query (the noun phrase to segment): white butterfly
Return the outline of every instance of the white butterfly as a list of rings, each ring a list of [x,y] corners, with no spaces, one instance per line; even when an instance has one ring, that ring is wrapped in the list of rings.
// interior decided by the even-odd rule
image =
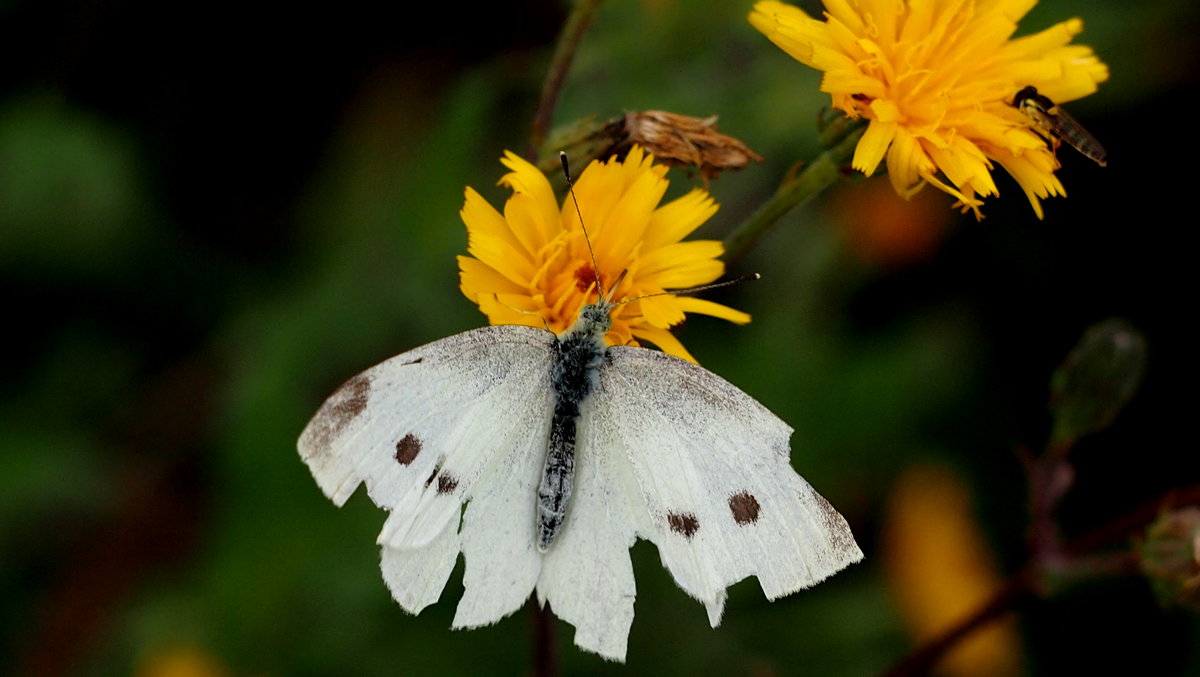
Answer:
[[[438,599],[461,551],[465,558],[464,590],[452,626],[458,629],[489,625],[514,612],[536,591],[539,602],[576,627],[575,644],[609,659],[624,661],[636,589],[628,550],[639,537],[653,542],[679,587],[706,605],[711,626],[719,625],[728,586],[753,574],[770,600],[813,585],[863,557],[844,518],[789,466],[790,427],[749,396],[716,375],[690,362],[650,349],[603,344],[613,305],[604,298],[583,308],[575,325],[561,335],[524,326],[492,326],[461,333],[400,354],[352,378],[328,399],[301,434],[298,450],[324,492],[339,506],[364,482],[373,501],[390,513],[379,536],[384,580],[401,607],[414,614]]]

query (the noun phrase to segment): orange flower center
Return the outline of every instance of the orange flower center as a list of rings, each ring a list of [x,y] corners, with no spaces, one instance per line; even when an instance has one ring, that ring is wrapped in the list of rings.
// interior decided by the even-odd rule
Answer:
[[[582,293],[586,293],[596,282],[598,276],[595,270],[590,264],[584,263],[574,271],[575,287]],[[599,275],[601,287],[606,288],[603,274]]]

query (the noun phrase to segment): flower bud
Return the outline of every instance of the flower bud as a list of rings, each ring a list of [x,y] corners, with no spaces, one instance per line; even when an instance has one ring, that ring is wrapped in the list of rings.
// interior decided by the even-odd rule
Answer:
[[[1200,611],[1200,507],[1188,507],[1163,514],[1146,531],[1144,540],[1139,543],[1138,548],[1141,570],[1150,580],[1160,601],[1167,606],[1182,606]]]
[[[1050,448],[1063,448],[1084,436],[1105,429],[1136,391],[1143,377],[1146,357],[1146,341],[1138,331],[1122,320],[1110,319],[1090,327],[1051,378],[1050,408],[1055,421]]]

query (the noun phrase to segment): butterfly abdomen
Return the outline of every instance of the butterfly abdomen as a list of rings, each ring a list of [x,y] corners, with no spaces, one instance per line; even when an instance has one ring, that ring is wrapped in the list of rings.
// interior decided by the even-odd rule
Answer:
[[[564,522],[573,485],[576,430],[581,406],[597,385],[597,370],[604,354],[604,335],[609,325],[607,309],[594,305],[585,307],[575,325],[558,337],[552,345],[553,356],[551,379],[555,402],[542,480],[539,486],[537,520],[538,550],[544,552],[549,548]]]

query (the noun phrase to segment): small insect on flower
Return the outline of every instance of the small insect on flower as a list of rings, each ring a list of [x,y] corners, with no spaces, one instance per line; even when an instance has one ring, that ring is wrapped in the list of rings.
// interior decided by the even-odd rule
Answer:
[[[1038,133],[1052,143],[1053,148],[1057,149],[1060,141],[1065,141],[1075,149],[1101,166],[1106,166],[1106,151],[1096,139],[1063,109],[1048,98],[1040,94],[1034,86],[1025,86],[1014,97],[1012,105],[1032,120]]]

